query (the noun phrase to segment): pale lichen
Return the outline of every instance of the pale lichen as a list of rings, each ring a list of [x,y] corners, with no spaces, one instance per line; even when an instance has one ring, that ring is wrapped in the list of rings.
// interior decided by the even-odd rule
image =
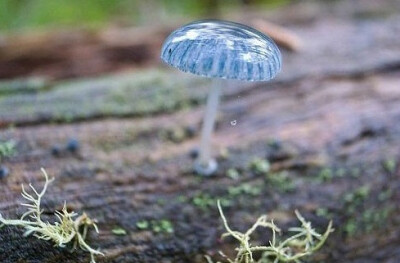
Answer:
[[[64,247],[69,244],[72,244],[72,250],[79,248],[90,253],[91,259],[91,263],[95,263],[95,255],[104,255],[103,253],[89,246],[85,241],[89,228],[93,227],[98,234],[98,229],[96,223],[84,213],[78,216],[78,214],[74,212],[69,212],[65,202],[62,210],[54,212],[55,222],[51,223],[47,221],[43,221],[42,216],[43,211],[41,208],[41,204],[42,198],[46,192],[48,186],[55,178],[49,179],[46,172],[42,167],[42,171],[45,178],[45,183],[41,192],[39,193],[30,183],[29,185],[34,194],[29,194],[22,184],[22,196],[29,202],[20,204],[29,210],[23,214],[20,219],[11,220],[3,218],[0,213],[0,218],[1,226],[8,225],[19,226],[25,228],[24,236],[32,235],[39,239],[53,242],[55,246]]]
[[[268,263],[291,262],[300,263],[303,258],[310,255],[321,247],[325,242],[331,232],[333,232],[332,223],[330,221],[324,234],[319,234],[311,225],[311,223],[305,220],[298,211],[295,211],[297,217],[301,224],[299,227],[290,228],[289,231],[296,233],[282,241],[278,241],[277,234],[281,232],[281,231],[272,220],[268,221],[265,215],[258,218],[258,220],[244,233],[232,230],[229,226],[226,218],[222,210],[220,203],[218,201],[218,207],[226,232],[221,236],[224,237],[231,236],[239,242],[239,245],[236,249],[236,256],[233,260],[221,252],[220,253],[228,263]],[[270,229],[272,232],[272,240],[270,240],[268,244],[254,246],[250,243],[251,235],[260,227]],[[261,253],[261,256],[256,260],[252,254],[256,252]],[[206,256],[207,261],[211,263],[214,261],[208,256]]]

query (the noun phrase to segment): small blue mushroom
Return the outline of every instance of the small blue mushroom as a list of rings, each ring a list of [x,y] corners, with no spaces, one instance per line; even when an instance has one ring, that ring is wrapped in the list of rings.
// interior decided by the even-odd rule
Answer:
[[[9,169],[5,166],[0,166],[0,179],[7,177],[9,174]]]
[[[254,29],[244,25],[232,22],[216,20],[203,20],[188,24],[176,30],[169,35],[162,46],[161,59],[168,64],[183,71],[214,79],[207,101],[207,106],[203,124],[199,158],[195,163],[195,172],[204,175],[212,175],[217,169],[217,162],[211,157],[210,148],[210,139],[214,126],[217,108],[222,84],[220,79],[233,79],[247,81],[267,81],[275,77],[281,68],[281,55],[277,46],[271,38]]]
[[[76,139],[69,139],[67,142],[66,146],[66,150],[72,153],[74,153],[78,152],[78,151],[80,147],[79,141]]]

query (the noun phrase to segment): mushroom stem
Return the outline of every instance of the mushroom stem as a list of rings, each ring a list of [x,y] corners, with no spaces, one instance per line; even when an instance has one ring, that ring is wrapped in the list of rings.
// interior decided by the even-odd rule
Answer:
[[[211,136],[214,129],[216,116],[221,90],[221,79],[213,79],[211,89],[207,99],[207,103],[203,123],[200,148],[199,157],[195,165],[195,169],[199,174],[206,175],[210,175],[215,172],[217,166],[215,160],[211,158]]]

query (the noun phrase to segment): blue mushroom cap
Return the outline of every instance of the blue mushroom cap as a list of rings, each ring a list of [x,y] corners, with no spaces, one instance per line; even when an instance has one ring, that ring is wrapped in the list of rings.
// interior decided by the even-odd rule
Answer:
[[[281,55],[277,46],[271,38],[254,29],[244,25],[232,22],[215,20],[204,20],[191,23],[180,28],[171,33],[165,41],[162,47],[161,53],[161,57],[166,63],[183,71],[207,77],[214,78],[234,79],[250,81],[266,81],[275,77],[281,68]]]

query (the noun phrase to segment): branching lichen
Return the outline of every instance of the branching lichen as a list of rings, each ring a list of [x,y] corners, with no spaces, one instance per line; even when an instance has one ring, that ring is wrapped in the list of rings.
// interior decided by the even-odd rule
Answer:
[[[332,222],[330,222],[324,234],[319,234],[312,228],[311,223],[305,220],[298,211],[295,211],[297,217],[302,226],[288,229],[295,234],[282,241],[277,241],[277,234],[282,231],[274,224],[273,220],[269,221],[267,220],[267,216],[262,216],[244,233],[232,230],[229,226],[226,218],[222,210],[220,203],[218,201],[218,207],[226,232],[221,236],[224,237],[231,236],[239,242],[239,247],[236,248],[236,257],[232,260],[222,253],[221,254],[228,263],[268,263],[291,262],[299,263],[301,259],[312,254],[322,246],[331,232],[333,233]],[[250,242],[251,235],[260,227],[270,229],[272,232],[272,238],[267,245],[253,246]],[[261,257],[256,260],[253,256],[253,252],[261,252]],[[206,256],[207,262],[212,263],[211,257]]]
[[[46,171],[42,168],[45,179],[45,183],[41,192],[39,193],[30,183],[29,185],[34,194],[29,194],[22,184],[22,196],[29,202],[20,205],[27,207],[28,211],[22,215],[19,220],[12,220],[4,219],[0,213],[0,217],[1,227],[5,225],[21,226],[25,228],[24,236],[28,236],[32,234],[39,239],[51,241],[53,242],[55,246],[64,247],[68,244],[72,243],[72,250],[79,248],[90,253],[91,259],[91,263],[95,263],[94,255],[105,255],[98,250],[91,248],[85,241],[89,228],[93,227],[98,234],[98,229],[95,221],[91,219],[84,213],[79,216],[74,212],[68,212],[67,207],[65,202],[61,212],[57,210],[54,214],[56,220],[53,224],[42,220],[41,216],[43,212],[41,208],[41,202],[42,198],[46,192],[48,186],[55,178],[49,179]]]

